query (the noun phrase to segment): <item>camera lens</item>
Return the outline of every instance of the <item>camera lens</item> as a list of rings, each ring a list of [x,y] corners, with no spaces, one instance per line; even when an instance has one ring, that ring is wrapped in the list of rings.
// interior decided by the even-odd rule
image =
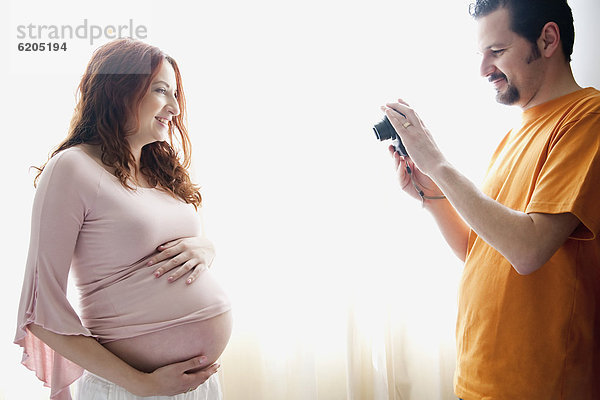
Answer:
[[[382,120],[373,127],[375,133],[378,140],[382,141],[390,139],[394,139],[397,134],[386,115]]]
[[[382,141],[392,139],[393,141],[392,143],[398,152],[403,156],[407,156],[408,154],[403,144],[392,125],[386,115],[382,120],[373,127],[373,129],[378,140]]]

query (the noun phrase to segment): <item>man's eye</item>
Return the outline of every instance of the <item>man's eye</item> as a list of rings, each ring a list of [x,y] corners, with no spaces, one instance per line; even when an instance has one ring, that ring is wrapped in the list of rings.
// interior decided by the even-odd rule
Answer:
[[[496,50],[492,50],[491,52],[494,56],[498,56],[502,54],[505,50],[506,49],[500,49]]]

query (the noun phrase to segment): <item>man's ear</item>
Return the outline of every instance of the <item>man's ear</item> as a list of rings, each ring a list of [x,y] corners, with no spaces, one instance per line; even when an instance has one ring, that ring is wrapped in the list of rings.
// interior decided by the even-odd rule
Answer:
[[[551,58],[561,47],[560,34],[560,30],[558,26],[555,22],[547,22],[543,28],[537,42],[539,48],[542,55],[547,58]]]

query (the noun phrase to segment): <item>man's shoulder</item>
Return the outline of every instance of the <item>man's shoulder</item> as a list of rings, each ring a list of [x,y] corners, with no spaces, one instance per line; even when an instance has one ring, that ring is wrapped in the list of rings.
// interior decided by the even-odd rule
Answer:
[[[569,125],[583,119],[600,117],[600,91],[592,87],[581,89],[566,96],[560,101],[554,103],[548,114],[548,118],[558,118],[560,126]]]
[[[577,107],[589,112],[600,112],[600,90],[593,87],[588,87],[578,91],[579,96],[574,99],[574,103],[578,106]]]

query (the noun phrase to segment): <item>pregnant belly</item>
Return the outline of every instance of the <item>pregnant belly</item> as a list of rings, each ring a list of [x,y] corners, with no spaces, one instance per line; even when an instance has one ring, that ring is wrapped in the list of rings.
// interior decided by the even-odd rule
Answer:
[[[203,355],[212,363],[221,355],[230,337],[232,324],[229,300],[210,270],[202,272],[192,284],[187,285],[183,277],[169,284],[165,276],[156,279],[152,274],[153,268],[144,267],[140,265],[130,268],[124,276],[111,277],[111,282],[104,282],[101,286],[82,294],[81,301],[82,320],[86,326],[106,348],[137,369],[148,372],[165,365]]]
[[[231,312],[227,311],[215,317],[202,321],[194,322],[131,338],[113,341],[103,344],[106,348],[132,366],[137,369],[146,372],[150,372],[165,365],[203,355],[207,357],[209,365],[215,362],[220,356],[224,350],[230,337],[232,326]]]

